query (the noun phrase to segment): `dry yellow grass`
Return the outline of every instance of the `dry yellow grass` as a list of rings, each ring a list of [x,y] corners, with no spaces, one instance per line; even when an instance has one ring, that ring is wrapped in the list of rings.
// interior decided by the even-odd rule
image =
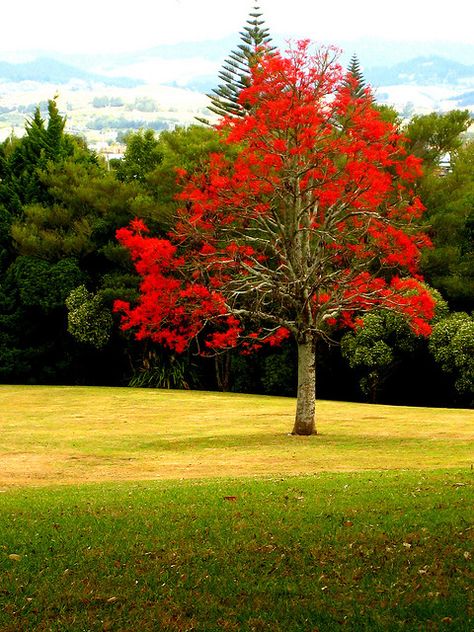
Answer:
[[[317,410],[319,435],[315,437],[295,437],[287,435],[292,428],[295,400],[287,398],[201,392],[88,387],[0,386],[0,487],[100,481],[231,476],[305,474],[322,471],[348,471],[378,469],[427,469],[471,466],[474,461],[474,411],[468,410],[379,406],[340,402],[318,401]]]

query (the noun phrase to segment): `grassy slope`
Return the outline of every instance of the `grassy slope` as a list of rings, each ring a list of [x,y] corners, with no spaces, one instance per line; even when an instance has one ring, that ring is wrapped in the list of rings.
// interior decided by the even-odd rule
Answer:
[[[473,575],[474,537],[473,412],[383,407],[329,402],[319,402],[321,437],[299,438],[288,436],[295,402],[289,399],[203,393],[60,387],[0,387],[0,632],[157,631],[317,631],[452,630],[470,632],[474,629]]]
[[[118,388],[0,386],[0,486],[116,480],[164,479],[281,474],[305,474],[324,471],[464,467],[473,464],[474,411],[378,406],[338,402],[317,402],[319,437],[289,437],[294,415],[294,400],[287,398],[181,391],[164,391]]]

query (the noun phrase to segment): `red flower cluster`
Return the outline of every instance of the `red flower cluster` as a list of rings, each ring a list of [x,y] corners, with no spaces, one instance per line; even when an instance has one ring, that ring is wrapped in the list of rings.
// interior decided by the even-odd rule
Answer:
[[[153,238],[139,220],[117,233],[118,240],[129,249],[142,280],[140,301],[134,307],[118,302],[115,308],[123,314],[123,327],[136,329],[138,338],[146,336],[181,352],[192,339],[201,336],[205,350],[233,347],[246,338],[253,346],[278,344],[290,334],[324,335],[333,325],[354,326],[362,313],[378,306],[404,313],[416,332],[427,335],[434,302],[416,275],[421,249],[429,244],[427,237],[412,229],[424,208],[409,190],[420,173],[420,161],[406,153],[402,138],[392,124],[383,121],[368,94],[356,98],[341,68],[334,61],[335,49],[320,49],[311,55],[309,43],[304,40],[285,56],[273,53],[265,56],[253,70],[252,83],[240,96],[251,108],[245,117],[223,119],[219,125],[224,151],[209,156],[209,163],[201,173],[178,175],[184,183],[179,199],[184,202],[169,240]],[[226,143],[240,148],[236,158],[226,158]]]

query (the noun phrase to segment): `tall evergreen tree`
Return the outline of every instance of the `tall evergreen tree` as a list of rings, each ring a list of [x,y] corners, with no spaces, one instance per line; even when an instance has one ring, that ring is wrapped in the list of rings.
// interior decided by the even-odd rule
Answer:
[[[367,86],[362,72],[360,67],[360,63],[356,54],[354,53],[351,58],[350,63],[347,69],[347,77],[346,81],[351,87],[351,92],[354,97],[360,98],[366,95]]]
[[[66,117],[61,116],[56,101],[59,95],[55,95],[54,99],[48,101],[48,123],[45,135],[45,157],[51,160],[57,161],[67,156],[72,154],[72,146],[69,138],[64,132],[66,121]]]
[[[239,103],[239,95],[242,90],[249,85],[252,67],[258,60],[260,55],[259,49],[273,50],[269,29],[265,26],[259,6],[255,4],[241,33],[241,43],[230,54],[218,75],[222,83],[208,95],[212,104],[207,108],[212,112],[220,116],[230,115],[235,116],[243,116],[249,107]]]
[[[48,163],[57,163],[75,154],[83,154],[89,161],[91,152],[81,145],[81,141],[64,132],[66,120],[59,112],[55,98],[48,101],[48,118],[46,123],[43,118],[39,107],[36,108],[33,117],[25,122],[25,135],[19,140],[10,139],[6,142],[8,147],[4,144],[3,153],[5,157],[3,171],[7,174],[0,180],[0,199],[10,211],[14,206],[17,214],[21,214],[20,206],[32,203],[49,203],[45,188],[42,184],[39,173],[47,167]]]
[[[351,96],[360,99],[364,98],[371,107],[377,110],[384,121],[390,123],[396,127],[399,128],[401,122],[397,111],[393,106],[377,103],[370,86],[366,83],[357,55],[354,53],[351,58],[349,65],[346,72],[345,84],[349,88]]]

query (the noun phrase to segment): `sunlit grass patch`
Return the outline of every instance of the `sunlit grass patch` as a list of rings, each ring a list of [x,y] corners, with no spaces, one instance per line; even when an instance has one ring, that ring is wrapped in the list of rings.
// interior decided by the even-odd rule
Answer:
[[[288,398],[233,394],[116,388],[77,387],[1,386],[0,391],[1,430],[0,443],[0,486],[116,480],[169,479],[208,477],[310,474],[325,471],[353,471],[357,470],[466,467],[474,462],[474,411],[365,405],[346,402],[318,401],[317,410],[319,435],[315,437],[289,437],[293,422],[295,400]]]

